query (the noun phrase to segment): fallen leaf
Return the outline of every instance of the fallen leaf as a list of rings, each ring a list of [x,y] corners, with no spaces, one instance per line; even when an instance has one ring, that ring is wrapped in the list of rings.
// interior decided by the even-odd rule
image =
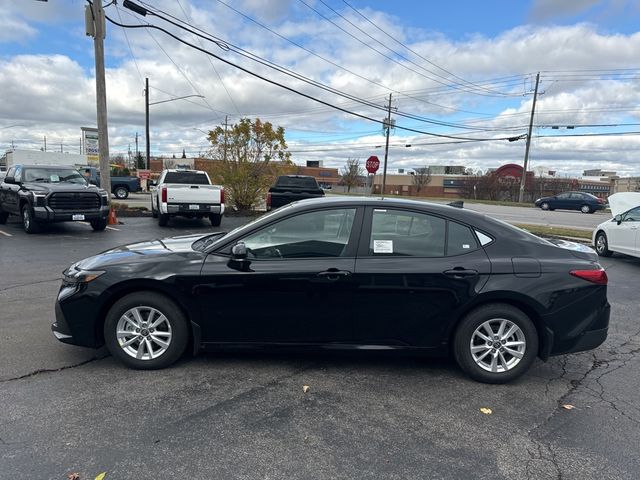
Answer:
[[[73,472],[75,473],[70,473],[67,475],[68,479],[69,480],[80,480],[80,475],[81,474]]]
[[[104,480],[105,476],[106,476],[106,472],[103,472],[99,474],[95,477],[95,480]]]
[[[308,393],[310,389],[311,388],[307,385],[304,385],[303,388],[303,393]]]
[[[563,408],[567,410],[571,410],[575,408],[575,406],[570,404],[563,404],[562,407]]]
[[[482,414],[490,415],[492,414],[492,410],[491,409],[486,407],[482,407],[481,409],[480,407],[480,412],[484,413]]]

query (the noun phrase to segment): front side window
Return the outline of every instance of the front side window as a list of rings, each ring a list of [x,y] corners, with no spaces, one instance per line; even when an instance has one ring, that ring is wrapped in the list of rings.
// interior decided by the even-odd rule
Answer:
[[[16,182],[21,182],[22,180],[22,167],[20,166],[16,166],[15,169],[15,171],[13,175]]]
[[[335,257],[344,256],[351,232],[355,217],[356,209],[335,209],[310,212],[287,218],[260,230],[246,237],[242,240],[246,245],[249,258],[256,259],[301,258]]]
[[[405,211],[376,209],[373,213],[371,235],[369,247],[369,253],[375,256],[407,256],[430,257],[443,257],[445,253],[445,243],[446,221],[442,218],[426,214]]]
[[[568,199],[572,196],[571,195],[570,193],[562,193],[564,194],[560,194],[556,197],[559,199]]]
[[[640,207],[637,207],[627,212],[624,216],[623,221],[626,222],[635,222],[640,221]]]

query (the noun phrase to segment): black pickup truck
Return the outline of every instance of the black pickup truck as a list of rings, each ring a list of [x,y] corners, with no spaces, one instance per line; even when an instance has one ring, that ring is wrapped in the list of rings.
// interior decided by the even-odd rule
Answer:
[[[107,225],[110,206],[108,192],[88,183],[86,179],[72,166],[38,165],[22,165],[16,164],[10,167],[0,186],[0,224],[5,224],[10,214],[21,216],[26,233],[38,233],[41,223],[72,221],[88,221],[95,231],[104,230]]]
[[[284,175],[278,177],[275,184],[269,190],[267,196],[267,210],[275,209],[298,200],[313,198],[324,196],[324,191],[319,187],[315,178],[311,176],[293,175]]]

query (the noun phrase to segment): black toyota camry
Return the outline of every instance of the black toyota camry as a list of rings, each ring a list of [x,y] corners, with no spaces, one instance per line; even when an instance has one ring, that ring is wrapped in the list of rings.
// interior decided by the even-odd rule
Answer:
[[[595,348],[606,339],[608,326],[607,277],[592,249],[564,243],[555,244],[497,220],[465,209],[407,200],[335,197],[297,202],[281,208],[231,232],[158,239],[115,248],[73,264],[66,270],[57,301],[53,333],[62,342],[97,348],[105,343],[112,354],[130,367],[148,369],[167,367],[188,350],[259,347],[399,350],[435,355],[452,354],[463,371],[476,380],[494,383],[507,382],[525,373],[535,359]]]

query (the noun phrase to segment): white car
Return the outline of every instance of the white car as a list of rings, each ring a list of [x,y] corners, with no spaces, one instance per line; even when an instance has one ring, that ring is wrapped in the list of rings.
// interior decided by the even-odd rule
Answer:
[[[616,252],[633,256],[640,257],[640,192],[623,192],[609,196],[608,200],[613,218],[597,226],[593,233],[593,243],[599,256],[607,257]]]

